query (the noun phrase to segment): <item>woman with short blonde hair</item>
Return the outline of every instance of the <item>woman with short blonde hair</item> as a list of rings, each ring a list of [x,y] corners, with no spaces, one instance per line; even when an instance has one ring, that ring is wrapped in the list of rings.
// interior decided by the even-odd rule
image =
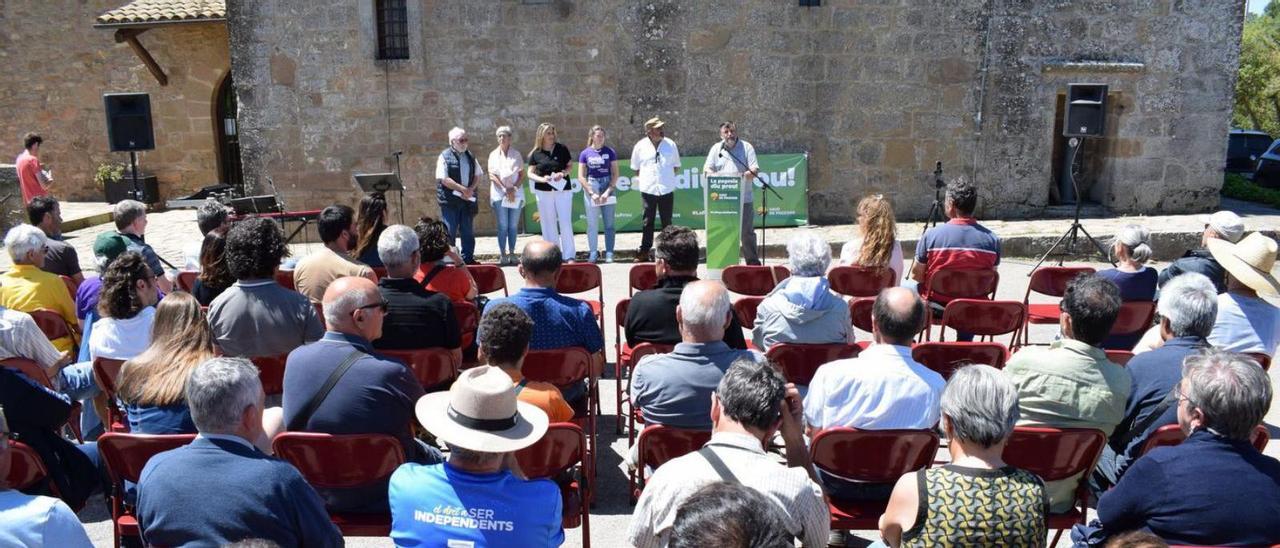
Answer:
[[[522,185],[524,161],[522,155],[512,146],[513,134],[511,127],[505,125],[498,128],[495,133],[499,144],[490,153],[487,160],[490,183],[490,202],[495,214],[497,225],[497,237],[500,251],[499,266],[516,265],[516,241],[519,218],[523,210],[524,198]]]

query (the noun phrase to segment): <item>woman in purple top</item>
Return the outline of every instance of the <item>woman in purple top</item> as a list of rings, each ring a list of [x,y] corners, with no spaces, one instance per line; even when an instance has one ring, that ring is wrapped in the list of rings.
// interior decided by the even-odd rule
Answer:
[[[1115,283],[1118,287],[1122,301],[1154,301],[1156,293],[1158,274],[1154,269],[1145,265],[1152,255],[1149,230],[1139,225],[1130,224],[1122,228],[1112,241],[1112,255],[1118,264],[1117,268],[1098,271],[1098,275]],[[1141,337],[1141,333],[1131,335],[1107,337],[1102,346],[1107,349],[1131,350]]]
[[[610,263],[614,261],[615,224],[614,217],[617,200],[616,193],[616,185],[618,177],[617,154],[612,148],[605,145],[607,134],[603,127],[597,125],[590,128],[587,146],[579,155],[578,178],[584,190],[583,195],[588,228],[589,262],[596,262],[598,255],[598,227],[599,217],[603,215],[605,236],[605,260]]]

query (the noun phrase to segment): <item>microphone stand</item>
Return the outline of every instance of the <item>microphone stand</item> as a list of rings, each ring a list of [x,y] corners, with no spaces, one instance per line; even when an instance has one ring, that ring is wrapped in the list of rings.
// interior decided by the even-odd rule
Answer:
[[[399,193],[399,211],[400,223],[404,225],[404,181],[401,175],[400,157],[404,152],[401,150],[398,150],[392,153],[396,164],[396,169],[395,173],[400,182],[401,187]]]
[[[765,264],[766,260],[767,246],[767,221],[768,211],[767,202],[768,196],[771,192],[779,201],[783,200],[782,196],[778,193],[774,187],[765,180],[759,177],[758,174],[753,174],[753,181],[759,181],[766,192],[762,193],[762,210],[761,239],[758,251],[760,258],[761,264]],[[744,168],[744,175],[750,172],[750,166],[743,160],[734,155],[732,148],[726,148],[724,139],[720,143],[721,148],[720,151],[726,154],[736,163]],[[750,212],[753,217],[755,212]]]

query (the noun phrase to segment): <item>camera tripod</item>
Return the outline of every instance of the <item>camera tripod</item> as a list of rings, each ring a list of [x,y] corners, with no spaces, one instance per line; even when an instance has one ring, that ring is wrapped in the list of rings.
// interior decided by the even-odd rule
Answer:
[[[919,246],[925,232],[929,229],[936,226],[938,222],[945,213],[943,204],[944,192],[946,185],[945,181],[942,176],[943,170],[941,161],[937,161],[935,165],[934,175],[935,197],[921,231],[921,236],[916,245]],[[913,253],[911,267],[906,269],[903,275],[904,279],[910,279],[911,273],[914,269],[916,261],[916,254]]]

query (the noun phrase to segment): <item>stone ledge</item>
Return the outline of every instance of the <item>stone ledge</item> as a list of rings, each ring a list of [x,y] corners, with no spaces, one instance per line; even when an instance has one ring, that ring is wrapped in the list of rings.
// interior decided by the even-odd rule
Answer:
[[[1138,73],[1146,71],[1146,64],[1137,62],[1080,61],[1054,61],[1043,64],[1041,68],[1042,72],[1047,73],[1076,72],[1103,73]]]

